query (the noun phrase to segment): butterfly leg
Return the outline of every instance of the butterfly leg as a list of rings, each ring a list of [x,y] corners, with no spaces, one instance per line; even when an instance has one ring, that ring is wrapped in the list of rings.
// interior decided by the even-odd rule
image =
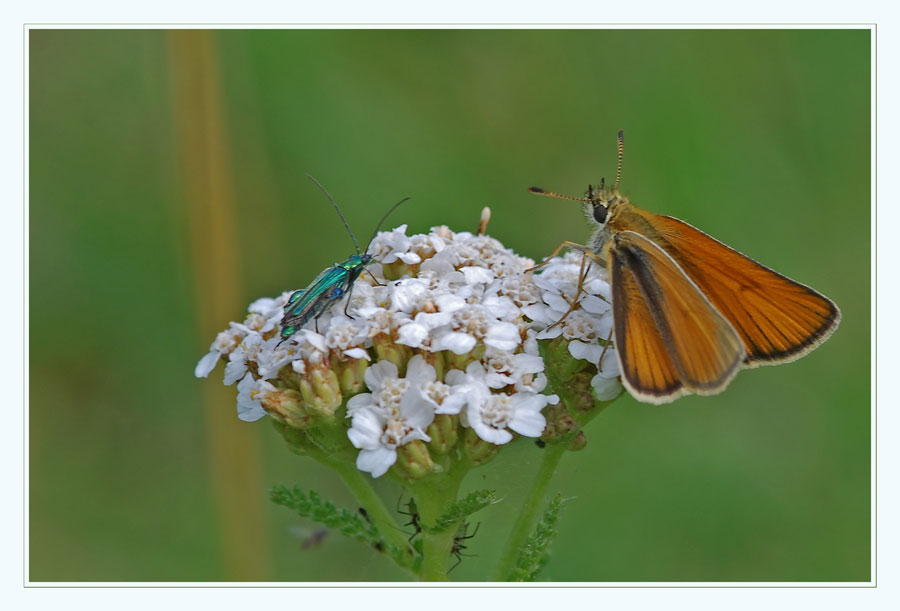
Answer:
[[[604,264],[605,262],[593,252],[589,250],[583,250],[583,256],[579,273],[579,279],[575,294],[570,304],[569,308],[566,312],[560,319],[548,326],[548,329],[560,324],[576,309],[580,302],[580,297],[583,290],[583,286],[590,268],[590,262],[586,270],[585,267],[588,257],[599,264]]]
[[[613,328],[612,326],[604,344],[604,347],[598,360],[598,370],[602,363],[604,357],[608,349],[610,344],[613,332]]]
[[[580,296],[583,289],[583,285],[590,268],[590,264],[588,263],[586,268],[587,256],[583,256],[582,259],[579,272],[579,278],[575,293],[570,303],[569,308],[561,318],[547,327],[548,329],[560,324],[573,312],[580,302]]]
[[[560,253],[563,249],[568,248],[588,253],[587,246],[569,241],[564,241],[555,248],[554,251],[539,264],[524,271],[527,273],[535,271],[541,268]]]

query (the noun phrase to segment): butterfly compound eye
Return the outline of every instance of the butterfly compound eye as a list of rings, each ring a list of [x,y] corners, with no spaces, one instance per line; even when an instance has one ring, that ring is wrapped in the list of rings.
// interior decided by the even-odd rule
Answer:
[[[605,206],[599,204],[595,204],[593,210],[593,214],[594,218],[597,222],[601,224],[605,223],[607,218],[608,210]]]

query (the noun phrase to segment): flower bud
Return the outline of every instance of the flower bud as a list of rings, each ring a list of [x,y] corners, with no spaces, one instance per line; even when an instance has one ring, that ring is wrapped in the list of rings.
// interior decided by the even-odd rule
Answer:
[[[401,278],[409,272],[410,268],[408,264],[398,258],[397,260],[387,264],[382,265],[383,275],[386,280],[397,280]]]
[[[314,414],[320,418],[330,418],[342,403],[342,397],[337,377],[333,370],[319,367],[309,369],[306,374],[300,375],[299,388],[306,411]]]
[[[458,439],[458,416],[447,414],[436,414],[433,421],[426,430],[426,434],[430,437],[431,441],[427,443],[429,449],[439,455],[445,455],[455,446]]]
[[[299,391],[291,389],[279,389],[260,394],[260,402],[263,408],[275,419],[292,428],[301,429],[313,425],[313,415],[303,406],[303,397]]]
[[[364,391],[366,387],[364,379],[364,375],[368,365],[367,359],[363,358],[358,359],[343,357],[333,357],[331,361],[337,373],[340,391],[344,397],[357,394]]]
[[[459,369],[464,371],[469,364],[476,361],[482,360],[486,352],[486,348],[483,343],[479,343],[469,352],[461,355],[448,351],[443,351],[442,354],[446,362],[446,369]]]
[[[419,479],[431,473],[435,470],[435,466],[424,442],[418,439],[409,442],[397,448],[397,458],[394,467],[403,478],[410,479]]]
[[[592,390],[591,381],[594,376],[593,371],[582,371],[573,375],[570,379],[568,385],[572,393],[572,407],[577,413],[584,414],[591,412],[597,405]]]
[[[563,401],[561,401],[555,405],[549,405],[544,408],[544,414],[546,421],[546,425],[541,437],[542,440],[548,443],[558,442],[571,436],[580,427],[573,417],[569,414]]]
[[[591,366],[589,362],[582,359],[577,359],[572,356],[569,350],[569,342],[560,336],[551,340],[541,340],[543,356],[549,370],[552,368],[554,374],[557,378],[565,380],[577,373]]]
[[[290,388],[295,390],[299,390],[299,382],[298,375],[294,370],[291,365],[284,365],[278,372],[278,378],[284,387]]]
[[[579,431],[570,441],[567,449],[571,451],[577,451],[582,450],[586,446],[587,442],[586,436],[583,431]]]
[[[395,339],[387,334],[378,334],[373,339],[373,346],[377,356],[377,360],[385,360],[390,362],[397,366],[399,375],[404,376],[407,364],[413,353],[411,348],[407,346],[395,343]]]
[[[463,453],[467,460],[474,465],[479,465],[484,464],[493,459],[500,450],[501,446],[483,440],[470,428],[466,428],[463,437]]]

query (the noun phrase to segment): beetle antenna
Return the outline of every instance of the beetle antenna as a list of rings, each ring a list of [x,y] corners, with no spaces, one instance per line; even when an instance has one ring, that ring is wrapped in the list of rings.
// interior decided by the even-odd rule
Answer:
[[[365,252],[368,253],[369,247],[374,240],[380,230],[381,226],[391,213],[395,210],[402,204],[412,198],[406,197],[401,200],[392,206],[387,212],[381,219],[377,225],[372,237],[369,241],[366,248]]]
[[[306,175],[317,187],[323,191],[335,208],[347,230],[356,248],[357,254],[360,254],[359,245],[343,214],[335,200],[327,190],[311,175],[307,173]]]

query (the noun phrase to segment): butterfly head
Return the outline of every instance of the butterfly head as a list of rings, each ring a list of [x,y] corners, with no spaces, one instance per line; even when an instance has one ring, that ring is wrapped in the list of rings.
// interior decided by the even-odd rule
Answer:
[[[606,188],[603,181],[599,186],[589,185],[583,200],[583,211],[589,224],[596,229],[604,228],[615,214],[618,208],[627,202],[627,198],[623,196],[615,189]]]

